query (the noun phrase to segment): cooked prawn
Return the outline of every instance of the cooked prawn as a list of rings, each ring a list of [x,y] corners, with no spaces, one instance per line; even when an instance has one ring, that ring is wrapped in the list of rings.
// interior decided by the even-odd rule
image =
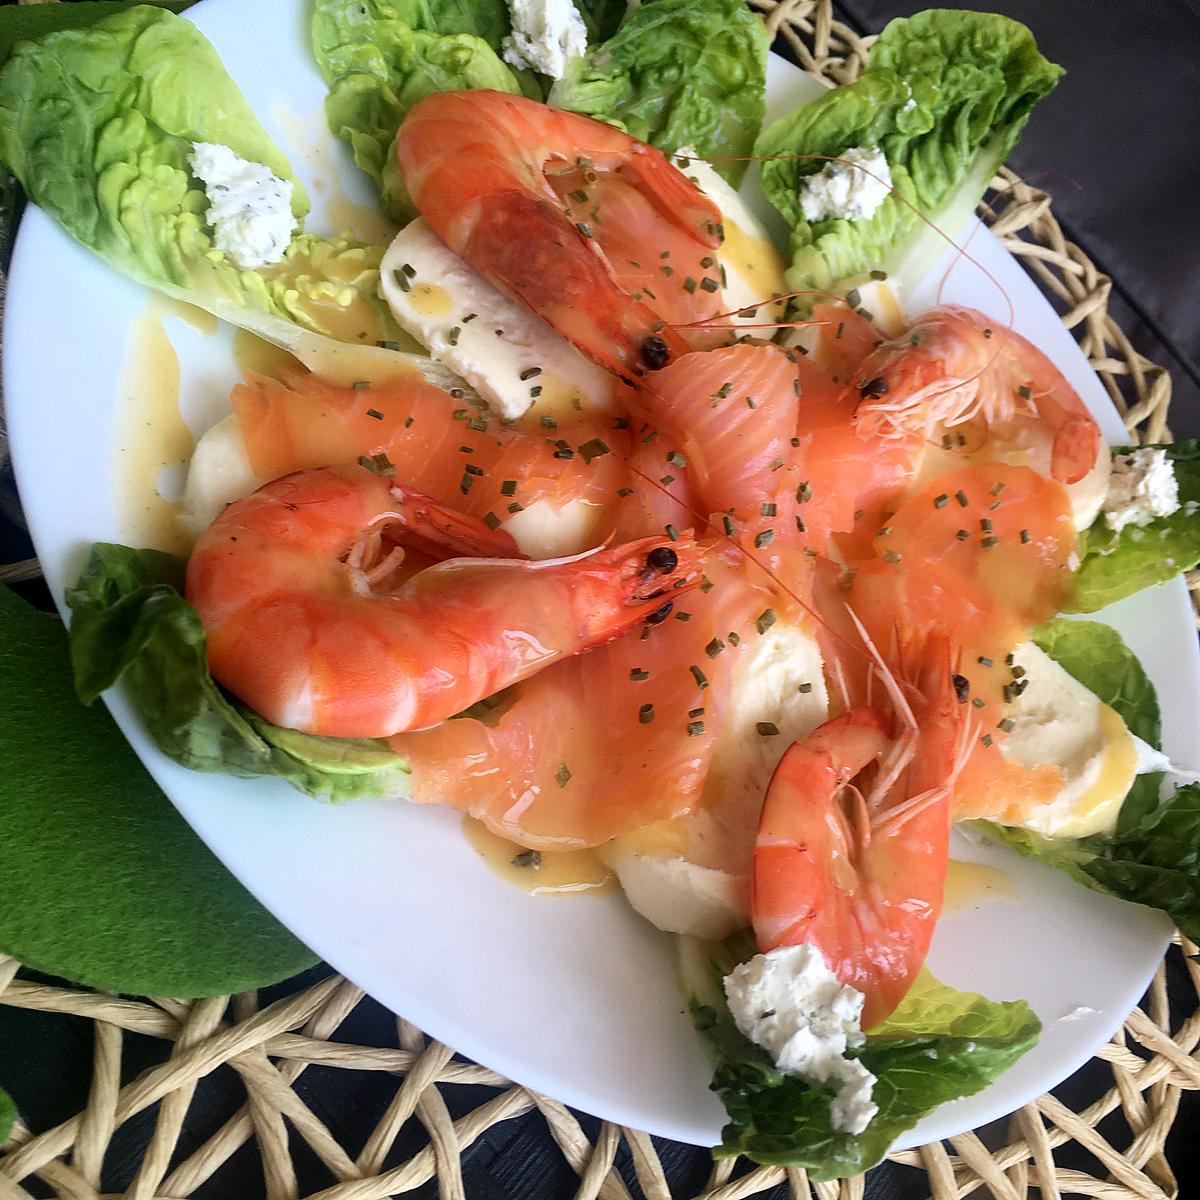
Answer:
[[[518,558],[510,536],[358,467],[305,470],[279,479],[226,509],[199,539],[188,564],[186,590],[208,633],[208,663],[215,678],[268,720],[286,727],[332,736],[380,737],[437,723],[561,659],[610,642],[660,610],[668,593],[673,599],[700,582],[701,551],[690,538],[653,537],[567,559],[533,562]],[[406,545],[433,556],[470,555],[435,564],[395,585]]]
[[[434,93],[412,106],[397,134],[396,153],[412,201],[441,239],[494,284],[525,303],[590,358],[625,378],[636,378],[689,348],[668,323],[679,311],[673,306],[665,316],[657,302],[669,293],[692,319],[720,311],[720,285],[711,254],[722,238],[720,210],[658,150],[604,123],[516,96],[484,90]],[[639,222],[637,259],[627,254],[631,231],[621,228],[633,212]],[[623,210],[612,219],[614,254],[605,253],[609,233],[599,203]],[[642,274],[650,266],[660,285],[648,291]],[[639,262],[644,253],[659,256],[654,264]]]
[[[923,963],[941,907],[947,866],[953,783],[969,724],[955,698],[949,641],[941,635],[908,646],[897,680],[880,661],[877,671],[890,700],[889,708],[862,706],[829,721],[787,750],[772,779],[763,807],[754,856],[752,891],[753,926],[760,951],[807,942],[817,947],[839,979],[866,994],[862,1024],[868,1029],[883,1020],[902,999]]]
[[[996,441],[986,457],[1026,463],[1065,485],[1077,485],[1093,472],[1107,468],[1108,456],[1095,421],[1074,389],[1046,356],[1019,334],[980,312],[961,306],[942,306],[922,315],[898,338],[879,347],[859,365],[854,383],[862,399],[854,421],[864,436],[905,437],[916,434],[951,449],[962,448],[967,455]]]

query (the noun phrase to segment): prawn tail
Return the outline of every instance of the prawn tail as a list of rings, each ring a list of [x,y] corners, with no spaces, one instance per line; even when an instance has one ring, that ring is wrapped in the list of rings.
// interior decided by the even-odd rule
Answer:
[[[499,528],[494,529],[483,520],[448,507],[419,491],[394,483],[390,491],[396,507],[387,516],[393,527],[388,532],[389,540],[418,551],[438,560],[460,557],[518,559],[525,558],[511,534]]]

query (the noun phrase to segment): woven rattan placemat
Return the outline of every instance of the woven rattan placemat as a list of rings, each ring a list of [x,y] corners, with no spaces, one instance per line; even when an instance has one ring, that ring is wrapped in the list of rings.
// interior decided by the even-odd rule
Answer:
[[[721,1160],[700,1189],[674,1187],[655,1143],[644,1133],[608,1124],[585,1126],[562,1105],[468,1062],[400,1018],[387,1045],[361,1045],[345,1040],[344,1025],[366,997],[352,982],[333,975],[262,1007],[255,993],[205,999],[123,998],[31,979],[17,961],[0,957],[0,1005],[85,1018],[93,1025],[93,1071],[87,1103],[72,1119],[36,1134],[18,1121],[0,1152],[0,1197],[24,1199],[49,1192],[73,1200],[98,1200],[105,1157],[123,1124],[157,1106],[150,1143],[126,1198],[189,1198],[247,1144],[259,1155],[268,1200],[289,1200],[301,1194],[293,1157],[300,1139],[339,1183],[307,1196],[330,1200],[369,1200],[407,1193],[434,1182],[442,1200],[465,1198],[461,1155],[493,1126],[536,1110],[578,1180],[581,1199],[628,1200],[637,1188],[647,1200],[739,1200],[779,1189],[795,1197],[854,1200],[866,1194],[866,1178],[815,1185],[801,1172]],[[1000,1124],[892,1156],[927,1175],[927,1193],[938,1200],[981,1194],[1004,1200],[1081,1194],[1107,1200],[1164,1200],[1178,1191],[1163,1150],[1184,1089],[1200,1089],[1200,969],[1187,942],[1181,969],[1159,970],[1144,1001],[1085,1072],[1091,1095],[1071,1106],[1048,1093]],[[1106,311],[1111,282],[1062,234],[1046,194],[1002,170],[982,210],[989,225],[1050,295],[1123,415],[1133,440],[1167,441],[1170,377],[1136,350]],[[841,83],[857,77],[871,42],[833,19],[829,0],[750,0],[779,40],[805,68]],[[396,1084],[383,1116],[354,1153],[341,1144],[293,1086],[309,1066],[388,1075]],[[198,1082],[223,1065],[238,1073],[246,1102],[197,1147],[180,1145]],[[131,1033],[174,1043],[167,1060],[130,1078],[121,1068]],[[411,1145],[413,1122],[424,1128],[423,1147],[405,1157],[397,1143]],[[468,1097],[485,1096],[474,1108],[461,1103],[465,1084]],[[1088,1151],[1061,1164],[1067,1147]],[[27,564],[7,576],[31,574]]]

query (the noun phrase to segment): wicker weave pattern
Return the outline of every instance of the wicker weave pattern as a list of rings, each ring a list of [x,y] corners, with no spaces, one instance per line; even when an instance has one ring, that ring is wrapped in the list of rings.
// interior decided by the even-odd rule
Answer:
[[[391,1046],[354,1045],[332,1039],[365,994],[336,975],[261,1009],[254,994],[193,1001],[165,998],[133,1000],[26,980],[17,961],[0,957],[0,1004],[43,1012],[74,1014],[94,1022],[94,1067],[89,1099],[82,1113],[36,1136],[19,1123],[0,1151],[0,1198],[29,1200],[23,1182],[35,1177],[62,1198],[97,1200],[105,1153],[121,1124],[160,1101],[153,1139],[127,1196],[136,1200],[189,1197],[251,1139],[258,1147],[268,1200],[293,1200],[300,1196],[290,1148],[303,1139],[338,1182],[314,1195],[324,1200],[367,1200],[405,1194],[436,1178],[442,1200],[465,1197],[460,1154],[491,1126],[537,1109],[579,1181],[577,1197],[628,1200],[633,1195],[614,1164],[622,1140],[629,1148],[638,1187],[646,1200],[678,1200],[650,1138],[637,1131],[604,1124],[593,1143],[567,1108],[476,1065],[453,1060],[452,1051],[399,1018]],[[1164,1200],[1178,1193],[1162,1149],[1183,1089],[1200,1089],[1200,964],[1187,958],[1188,995],[1173,997],[1176,1009],[1194,1014],[1173,1030],[1169,1017],[1166,972],[1160,968],[1145,1002],[1098,1056],[1111,1077],[1084,1111],[1074,1112],[1051,1094],[1034,1101],[1000,1127],[959,1137],[893,1157],[927,1174],[930,1197],[946,1200],[986,1193],[1000,1200],[1081,1195],[1108,1200]],[[1045,193],[1003,170],[983,211],[993,230],[1051,294],[1124,417],[1133,439],[1165,441],[1171,381],[1165,372],[1138,353],[1106,312],[1110,283],[1061,232]],[[346,1151],[292,1087],[308,1065],[390,1074],[397,1081],[394,1098],[356,1158]],[[871,41],[832,19],[830,0],[749,0],[805,68],[842,83],[858,76]],[[780,1188],[796,1199],[857,1200],[865,1195],[863,1177],[834,1184],[810,1184],[803,1172],[721,1161],[696,1200],[740,1200]],[[185,1158],[175,1151],[197,1082],[223,1064],[238,1072],[247,1101],[212,1137]],[[171,1058],[121,1086],[122,1052],[127,1031],[173,1042]],[[491,1099],[453,1121],[441,1090],[467,1084],[494,1088]],[[396,1166],[383,1168],[402,1128],[415,1119],[428,1134],[426,1147]],[[1100,1165],[1095,1174],[1056,1164],[1055,1151],[1072,1141],[1088,1149]],[[1114,1145],[1096,1130],[1102,1119],[1119,1111],[1132,1134],[1127,1144]],[[17,563],[8,575],[27,574],[30,565]]]

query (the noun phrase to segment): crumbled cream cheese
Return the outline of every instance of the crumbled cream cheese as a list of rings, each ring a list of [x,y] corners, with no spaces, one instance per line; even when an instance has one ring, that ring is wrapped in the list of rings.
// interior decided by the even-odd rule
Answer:
[[[872,216],[890,192],[892,182],[889,166],[881,150],[872,147],[846,149],[836,160],[826,163],[822,170],[802,181],[799,197],[802,213],[807,221],[814,222],[829,219],[858,219]]]
[[[214,245],[241,269],[251,269],[281,261],[298,223],[291,209],[293,184],[277,177],[263,164],[248,161],[226,146],[220,144],[194,142],[189,164],[195,176],[203,182],[210,205],[205,218],[214,231]]]
[[[583,55],[587,48],[587,32],[583,19],[571,0],[508,0],[514,32],[501,43],[504,60],[518,69],[534,69],[557,80],[563,78],[568,62]]]
[[[775,949],[739,965],[725,978],[724,987],[732,1016],[743,1034],[766,1050],[782,1072],[801,1076],[816,1084],[835,1082],[840,1088],[831,1105],[831,1120],[834,1130],[860,1134],[879,1110],[871,1099],[875,1078],[858,1060],[846,1058],[846,1051],[864,1044],[861,1022],[864,994],[838,981],[816,947],[806,944]]]
[[[1129,525],[1144,526],[1157,518],[1171,515],[1180,508],[1178,485],[1171,461],[1163,449],[1145,448],[1114,457],[1103,511],[1106,521],[1113,530],[1119,532]]]

